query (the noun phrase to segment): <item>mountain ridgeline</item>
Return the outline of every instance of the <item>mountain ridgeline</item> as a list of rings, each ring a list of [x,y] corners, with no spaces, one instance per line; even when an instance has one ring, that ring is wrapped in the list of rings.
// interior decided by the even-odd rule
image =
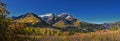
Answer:
[[[27,13],[27,14],[16,17],[11,17],[15,20],[13,21],[16,22],[23,23],[27,25],[27,27],[35,27],[44,28],[44,27],[57,29],[62,31],[66,31],[79,32],[93,32],[97,30],[101,30],[106,28],[102,25],[100,24],[94,24],[81,21],[66,13],[63,13],[59,15],[52,14],[38,15],[35,14],[30,12],[31,13]]]

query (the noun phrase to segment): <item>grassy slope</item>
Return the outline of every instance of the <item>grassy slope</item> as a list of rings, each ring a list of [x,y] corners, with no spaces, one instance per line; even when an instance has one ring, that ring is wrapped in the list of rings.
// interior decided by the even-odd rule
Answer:
[[[120,41],[120,30],[116,30],[118,31],[101,31],[90,33],[85,33],[77,34],[70,36],[27,36],[31,39],[33,40],[31,41],[38,41],[36,40],[41,41]]]

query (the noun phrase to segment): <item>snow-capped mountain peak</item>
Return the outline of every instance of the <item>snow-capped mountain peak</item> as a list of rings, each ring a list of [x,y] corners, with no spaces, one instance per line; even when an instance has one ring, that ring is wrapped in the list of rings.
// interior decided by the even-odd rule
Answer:
[[[73,17],[72,16],[68,16],[64,19],[68,19]]]
[[[47,16],[48,17],[54,15],[51,13],[47,13],[49,14],[39,15],[39,17],[46,17]]]
[[[68,16],[70,14],[68,13],[63,13],[57,16],[59,17],[64,16]]]

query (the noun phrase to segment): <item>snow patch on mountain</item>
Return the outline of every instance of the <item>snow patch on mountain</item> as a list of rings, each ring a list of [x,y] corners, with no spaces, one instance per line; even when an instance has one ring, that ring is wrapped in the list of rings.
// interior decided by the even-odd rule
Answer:
[[[48,17],[54,15],[51,13],[47,13],[49,14],[39,15],[39,17]]]
[[[57,16],[60,17],[64,15],[69,15],[69,13],[63,13]]]
[[[68,16],[64,19],[68,19],[73,17],[72,16]]]

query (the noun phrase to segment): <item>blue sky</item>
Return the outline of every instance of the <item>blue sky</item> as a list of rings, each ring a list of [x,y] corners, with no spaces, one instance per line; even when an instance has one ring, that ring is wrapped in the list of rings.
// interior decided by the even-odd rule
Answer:
[[[64,13],[70,13],[70,15],[72,15],[76,18],[80,20],[92,23],[102,23],[107,22],[120,21],[120,1],[118,0],[1,0],[4,1],[7,5],[7,9],[11,12],[10,16],[18,16],[24,14],[28,12],[33,12],[37,14],[38,15],[48,13],[53,13],[58,14],[66,12]]]

